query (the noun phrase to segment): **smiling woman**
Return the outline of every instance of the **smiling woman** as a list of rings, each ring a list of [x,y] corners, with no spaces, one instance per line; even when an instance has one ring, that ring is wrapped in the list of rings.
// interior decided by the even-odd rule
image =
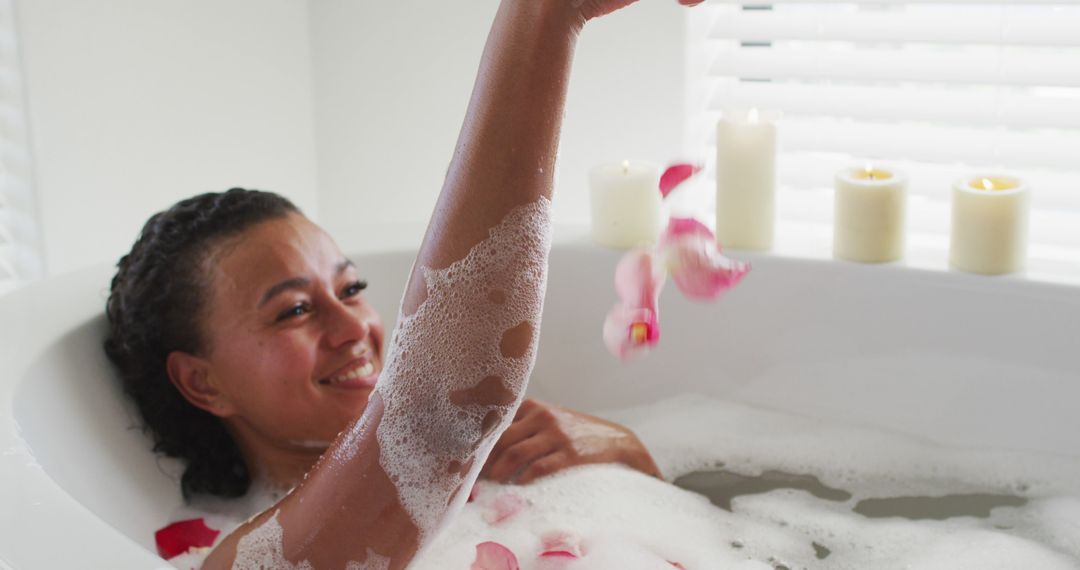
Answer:
[[[202,492],[226,496],[242,495],[254,480],[293,490],[278,502],[239,526],[213,549],[204,568],[404,568],[463,504],[483,467],[489,477],[523,483],[573,465],[617,461],[658,477],[658,470],[639,440],[619,425],[537,403],[521,404],[536,355],[550,244],[552,178],[571,59],[577,36],[586,21],[627,5],[630,1],[503,0],[496,15],[456,154],[401,303],[400,317],[383,367],[381,319],[360,294],[365,284],[331,238],[280,196],[238,189],[191,198],[152,218],[130,254],[121,261],[108,304],[111,332],[106,348],[157,439],[157,450],[189,459],[182,486],[186,495]],[[589,423],[606,429],[578,429]]]

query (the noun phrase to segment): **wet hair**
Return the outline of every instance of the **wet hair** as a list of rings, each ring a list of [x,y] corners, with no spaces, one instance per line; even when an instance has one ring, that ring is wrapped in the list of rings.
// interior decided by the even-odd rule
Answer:
[[[262,222],[300,212],[288,199],[270,192],[234,188],[224,192],[203,194],[184,200],[148,219],[130,252],[119,260],[106,305],[109,329],[103,349],[120,374],[124,391],[133,399],[142,417],[144,430],[152,436],[155,451],[186,462],[180,485],[185,501],[198,493],[230,498],[245,495],[252,480],[239,448],[219,418],[189,403],[168,378],[166,359],[173,350],[198,354],[206,348],[200,326],[208,296],[208,276],[204,263],[214,246]]]

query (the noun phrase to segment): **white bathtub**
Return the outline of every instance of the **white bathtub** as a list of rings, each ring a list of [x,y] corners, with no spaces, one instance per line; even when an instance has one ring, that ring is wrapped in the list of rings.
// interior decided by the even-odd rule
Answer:
[[[956,444],[1024,449],[1080,456],[1080,288],[1036,284],[1018,280],[748,255],[755,269],[738,289],[714,305],[691,304],[669,286],[662,301],[663,338],[659,349],[642,361],[624,367],[606,353],[600,339],[601,322],[614,300],[611,278],[617,254],[581,244],[562,244],[554,250],[539,358],[530,389],[532,396],[588,410],[634,405],[687,390],[809,415],[884,427]],[[100,349],[105,322],[102,313],[111,268],[103,267],[50,280],[0,299],[0,569],[107,568],[113,570],[167,567],[153,552],[153,535],[180,500],[174,464],[153,457]],[[390,324],[413,254],[405,251],[356,256],[360,271],[371,283],[368,294]]]

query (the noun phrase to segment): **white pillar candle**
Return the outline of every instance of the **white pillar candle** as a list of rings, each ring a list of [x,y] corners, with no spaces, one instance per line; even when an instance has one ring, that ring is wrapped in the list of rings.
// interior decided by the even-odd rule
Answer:
[[[762,119],[754,108],[748,114],[722,118],[717,125],[716,200],[716,239],[722,246],[739,249],[764,250],[772,248],[774,235],[776,160],[776,127],[771,121]]]
[[[1001,274],[1023,270],[1026,261],[1030,190],[1020,179],[1009,176],[978,175],[960,180],[954,184],[952,199],[952,220],[950,250],[950,262],[953,268],[969,272],[985,274]]]
[[[896,261],[903,256],[907,178],[900,172],[867,166],[842,170],[835,176],[834,229],[833,253],[835,257],[856,262],[875,263]]]
[[[594,167],[590,173],[592,233],[594,241],[604,246],[621,249],[651,246],[657,242],[661,228],[661,198],[659,187],[661,172],[659,165],[643,162],[624,161],[620,163],[605,164]]]

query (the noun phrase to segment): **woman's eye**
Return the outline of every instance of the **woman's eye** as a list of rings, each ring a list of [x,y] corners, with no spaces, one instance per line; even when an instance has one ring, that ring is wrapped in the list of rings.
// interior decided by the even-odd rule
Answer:
[[[308,303],[299,303],[278,314],[277,321],[279,322],[288,319],[300,316],[307,313],[309,309]]]
[[[349,284],[345,289],[343,293],[343,298],[352,297],[357,295],[367,287],[367,282],[363,280],[359,280]]]

